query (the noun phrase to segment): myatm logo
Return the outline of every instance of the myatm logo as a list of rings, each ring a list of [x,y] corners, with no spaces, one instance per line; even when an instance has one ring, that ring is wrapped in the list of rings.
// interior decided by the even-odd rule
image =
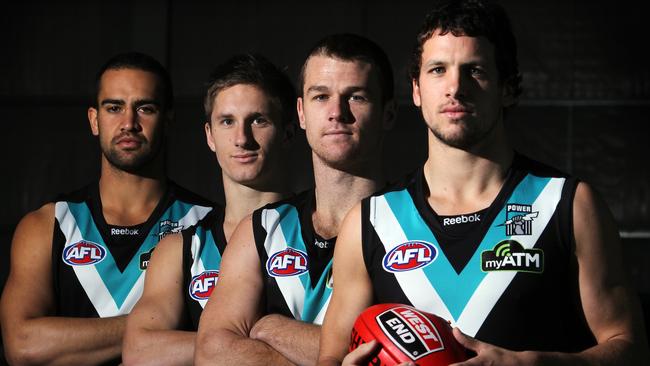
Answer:
[[[542,273],[544,269],[544,254],[543,250],[535,248],[531,249],[524,249],[522,245],[514,240],[503,240],[496,245],[492,250],[488,250],[481,253],[481,269],[483,272],[504,271],[511,271],[537,273]]]

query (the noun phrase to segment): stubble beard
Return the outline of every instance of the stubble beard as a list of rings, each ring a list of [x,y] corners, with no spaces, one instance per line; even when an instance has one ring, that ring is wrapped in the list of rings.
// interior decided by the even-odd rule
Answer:
[[[144,142],[138,150],[133,150],[121,151],[112,145],[109,149],[106,149],[102,152],[106,159],[110,164],[118,169],[131,173],[136,173],[142,170],[147,166],[159,155],[162,145],[160,142],[155,146],[151,146],[148,142]]]
[[[435,137],[443,143],[448,146],[466,151],[471,150],[481,144],[494,129],[497,123],[494,121],[488,126],[482,129],[474,123],[462,121],[456,121],[455,123],[460,125],[460,130],[453,133],[446,134],[439,128],[430,128]]]

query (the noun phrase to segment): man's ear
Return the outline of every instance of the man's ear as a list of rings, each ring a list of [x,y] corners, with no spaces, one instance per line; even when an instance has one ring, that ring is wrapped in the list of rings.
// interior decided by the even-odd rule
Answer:
[[[99,135],[98,123],[97,119],[98,115],[98,111],[97,109],[93,107],[89,107],[87,111],[87,115],[92,133],[95,137]]]
[[[206,141],[211,151],[216,152],[216,148],[211,134],[211,128],[210,121],[209,121],[205,123],[204,128],[206,137]]]
[[[297,101],[297,112],[299,121],[299,125],[301,129],[305,130],[305,120],[304,111],[303,98],[298,96]]]
[[[283,129],[283,144],[288,146],[293,140],[294,136],[295,137],[297,125],[292,121],[291,123],[284,124]]]
[[[421,98],[419,86],[417,79],[412,79],[412,97],[414,105],[418,107],[421,107]]]
[[[518,98],[515,94],[516,87],[517,77],[514,77],[510,79],[505,81],[502,90],[502,106],[505,108],[510,107],[516,104]]]
[[[394,99],[390,99],[392,100],[386,102],[383,109],[383,129],[387,131],[388,130],[392,129],[396,120],[397,114],[397,107]]]

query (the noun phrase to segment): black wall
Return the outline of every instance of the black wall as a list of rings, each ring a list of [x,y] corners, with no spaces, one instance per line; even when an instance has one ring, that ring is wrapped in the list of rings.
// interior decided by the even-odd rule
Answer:
[[[400,111],[397,125],[389,136],[384,154],[388,175],[394,177],[417,166],[426,154],[425,130],[417,110],[412,106],[406,72],[414,36],[431,1],[371,1],[331,0],[326,2],[288,1],[237,1],[125,0],[73,2],[35,1],[11,2],[0,14],[0,33],[3,37],[0,65],[1,167],[0,191],[4,193],[0,222],[0,285],[8,268],[8,251],[11,233],[20,217],[60,192],[71,190],[98,176],[99,151],[87,125],[86,110],[95,72],[108,57],[123,50],[140,50],[154,55],[170,68],[177,97],[177,117],[169,138],[169,172],[174,180],[212,199],[221,200],[222,190],[217,180],[219,173],[214,158],[204,143],[202,105],[203,82],[212,67],[237,52],[260,52],[284,67],[295,80],[306,51],[317,39],[332,32],[354,32],[373,38],[386,49],[393,63]],[[647,21],[641,3],[625,0],[615,2],[567,0],[528,1],[502,0],[512,19],[519,43],[519,55],[525,90],[519,108],[508,116],[507,125],[514,145],[521,151],[590,181],[608,202],[621,228],[628,270],[641,295],[650,294],[650,175],[647,148],[650,105],[650,70],[642,51],[648,43]],[[310,185],[309,154],[303,138],[296,143],[296,189]]]

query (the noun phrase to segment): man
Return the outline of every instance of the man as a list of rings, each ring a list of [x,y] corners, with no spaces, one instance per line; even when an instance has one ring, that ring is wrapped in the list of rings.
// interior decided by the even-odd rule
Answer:
[[[384,130],[391,126],[394,117],[392,72],[387,57],[377,45],[355,34],[332,35],[319,42],[309,54],[302,68],[302,94],[297,103],[300,125],[305,131],[312,153],[315,188],[290,199],[258,210],[239,224],[223,256],[220,279],[202,316],[195,355],[196,364],[280,365],[285,364],[313,364],[316,360],[321,322],[331,294],[330,268],[333,249],[340,224],[348,209],[382,185],[380,154]]]
[[[206,119],[205,130],[207,142],[220,164],[226,204],[225,209],[217,207],[196,226],[177,234],[167,236],[158,246],[150,262],[143,295],[128,319],[124,345],[124,363],[137,365],[192,364],[196,331],[201,313],[218,278],[221,255],[237,224],[255,209],[282,198],[287,181],[286,154],[295,121],[295,91],[288,77],[262,56],[238,55],[218,66],[211,75],[205,102]]]
[[[354,319],[372,303],[404,303],[446,318],[455,326],[454,337],[475,355],[469,360],[455,365],[526,365],[549,364],[648,365],[644,332],[637,300],[625,282],[616,228],[604,205],[588,185],[513,152],[506,140],[503,123],[504,110],[514,105],[520,90],[515,41],[504,9],[488,0],[466,0],[441,4],[431,13],[419,35],[412,72],[413,101],[421,110],[428,129],[428,159],[422,168],[400,185],[365,200],[350,211],[343,224],[335,255],[334,291],[323,327],[319,364],[339,364],[345,356]],[[361,364],[365,356],[372,356],[379,345],[369,345],[349,355],[344,364]]]
[[[1,321],[7,359],[12,364],[110,364],[119,362],[126,317],[141,294],[145,271],[151,251],[163,236],[194,224],[211,210],[209,204],[170,182],[165,178],[163,142],[165,126],[173,117],[173,94],[169,74],[154,58],[138,53],[116,55],[102,67],[97,78],[96,105],[87,110],[92,133],[98,137],[102,153],[100,181],[26,215],[18,225],[13,239],[10,274],[1,301]]]

